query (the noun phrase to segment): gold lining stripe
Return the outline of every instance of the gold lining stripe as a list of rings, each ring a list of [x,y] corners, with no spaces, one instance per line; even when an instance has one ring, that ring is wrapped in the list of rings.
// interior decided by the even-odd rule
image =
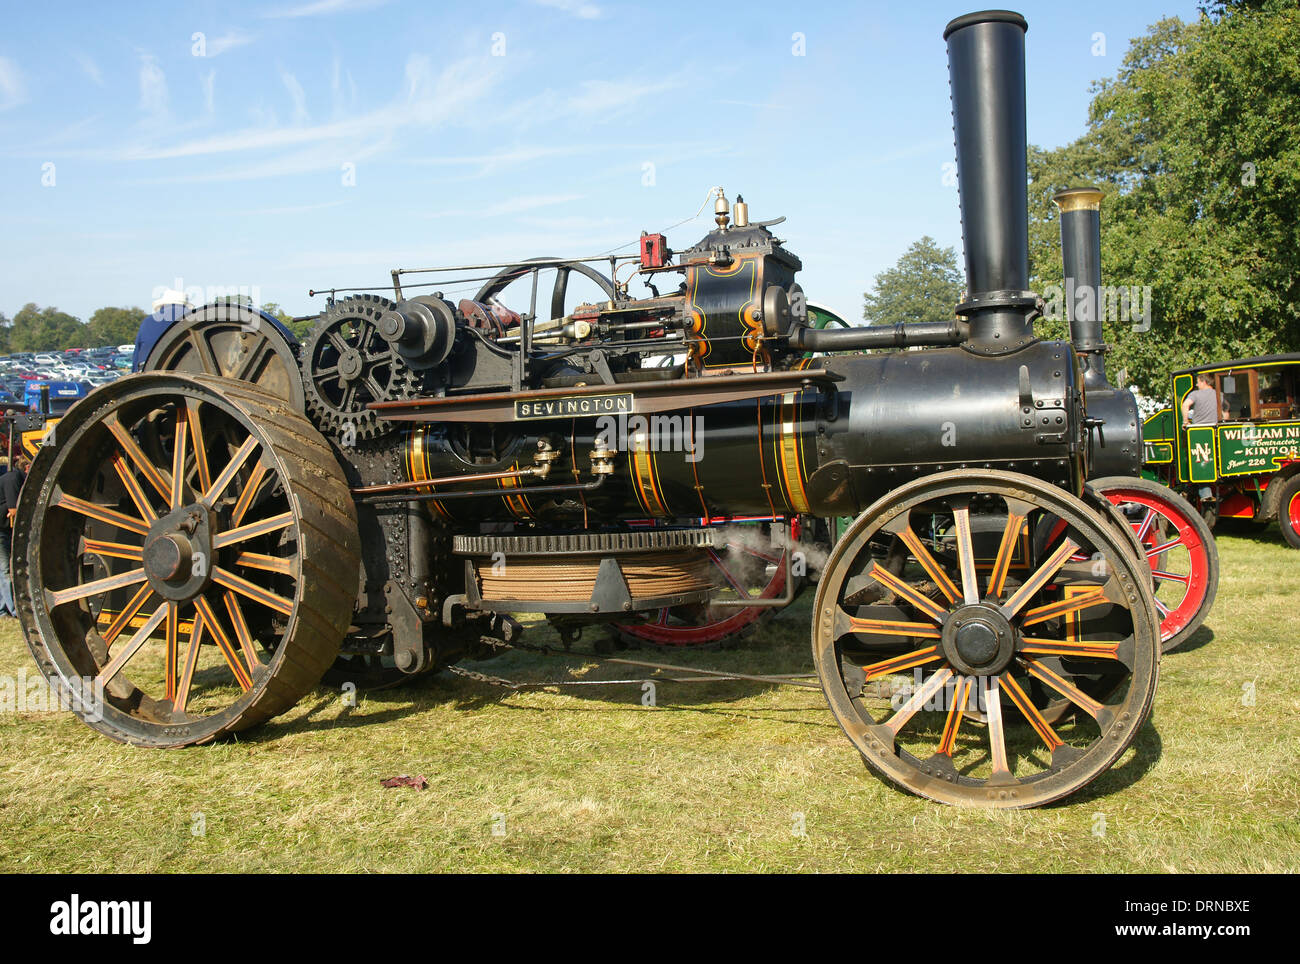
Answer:
[[[810,508],[804,485],[802,437],[797,431],[799,411],[797,396],[802,395],[801,391],[783,394],[780,403],[781,414],[780,441],[778,455],[787,494],[787,502],[795,513],[807,513]]]
[[[427,464],[424,444],[426,429],[419,429],[411,433],[407,454],[408,458],[408,476],[411,481],[424,481],[430,478]],[[451,521],[451,516],[448,510],[437,500],[431,500],[426,503],[433,508],[436,514],[446,521]],[[431,493],[437,491],[432,485],[426,488]]]

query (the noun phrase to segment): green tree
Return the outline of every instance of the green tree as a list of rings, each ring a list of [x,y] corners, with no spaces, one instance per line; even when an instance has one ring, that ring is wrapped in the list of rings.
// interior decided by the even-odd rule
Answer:
[[[28,303],[14,316],[10,342],[10,351],[41,351],[60,350],[72,347],[84,347],[86,343],[86,327],[79,319],[52,306],[41,309],[34,303]]]
[[[4,312],[0,312],[0,354],[7,354],[11,351],[10,344],[11,333],[12,331],[11,324]]]
[[[1050,196],[1058,189],[1080,183],[1094,183],[1107,194],[1102,206],[1102,284],[1151,287],[1151,328],[1144,332],[1129,324],[1110,326],[1107,337],[1114,345],[1111,371],[1122,369],[1145,394],[1167,396],[1170,371],[1196,363],[1300,349],[1300,102],[1300,13],[1293,2],[1261,1],[1206,5],[1196,23],[1165,18],[1132,42],[1116,77],[1095,84],[1088,131],[1076,142],[1054,151],[1029,150],[1032,255],[1035,287],[1060,281],[1058,225]]]
[[[932,238],[925,236],[911,244],[893,267],[876,275],[873,290],[864,294],[863,317],[872,324],[885,325],[905,322],[944,321],[952,319],[954,306],[959,302],[964,285],[963,277],[953,247],[940,248]]]
[[[275,318],[298,338],[302,339],[310,329],[312,324],[310,320],[299,322],[295,322],[292,315],[285,311],[277,303],[272,302],[261,305],[263,310]]]
[[[140,324],[146,314],[143,310],[137,307],[103,307],[93,313],[88,324],[88,341],[91,346],[113,346],[134,342],[137,336]]]

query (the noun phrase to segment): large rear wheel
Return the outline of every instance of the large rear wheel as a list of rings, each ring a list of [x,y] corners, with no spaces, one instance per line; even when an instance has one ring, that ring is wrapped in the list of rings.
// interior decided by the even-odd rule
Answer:
[[[14,585],[27,642],[43,674],[87,724],[121,742],[162,748],[201,743],[264,721],[292,706],[315,685],[335,657],[351,616],[359,567],[359,542],[354,505],[332,450],[302,415],[252,386],[224,379],[160,374],[133,375],[94,394],[95,404],[74,406],[34,461],[19,507],[13,558]]]

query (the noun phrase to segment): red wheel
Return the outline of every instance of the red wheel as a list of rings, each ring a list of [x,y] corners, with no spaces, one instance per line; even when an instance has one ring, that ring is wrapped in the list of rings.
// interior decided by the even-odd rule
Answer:
[[[1282,486],[1278,513],[1279,523],[1286,543],[1293,548],[1300,548],[1300,475],[1295,475],[1278,484]]]
[[[1151,566],[1156,606],[1161,619],[1162,650],[1167,653],[1180,645],[1200,627],[1212,607],[1217,591],[1219,564],[1216,543],[1202,516],[1183,498],[1163,485],[1142,478],[1108,477],[1090,483],[1126,515]]]
[[[781,609],[766,606],[742,608],[702,605],[662,609],[646,622],[618,624],[613,628],[624,641],[666,646],[688,647],[720,643],[745,633]],[[731,526],[726,530],[727,544],[720,550],[710,550],[710,556],[724,586],[729,586],[737,596],[769,600],[782,596],[786,589],[784,549],[772,547],[764,525]]]

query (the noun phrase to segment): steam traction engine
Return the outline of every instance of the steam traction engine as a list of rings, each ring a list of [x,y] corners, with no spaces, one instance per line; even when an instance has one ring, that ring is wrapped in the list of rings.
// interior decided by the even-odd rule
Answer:
[[[662,236],[645,235],[635,260],[614,259],[607,277],[586,261],[551,260],[502,266],[467,300],[415,288],[395,271],[392,299],[367,293],[332,300],[301,347],[262,315],[225,306],[191,313],[157,345],[148,367],[73,408],[35,460],[21,504],[13,571],[28,643],[47,678],[76,693],[103,687],[102,705],[82,701],[85,721],[116,740],[165,748],[201,743],[260,722],[291,706],[328,673],[337,681],[428,672],[515,636],[514,612],[544,613],[568,637],[589,623],[626,622],[719,600],[717,521],[767,519],[778,533],[793,520],[853,516],[821,570],[811,623],[814,660],[832,713],[869,764],[898,785],[942,802],[1023,808],[1063,797],[1111,767],[1133,740],[1153,701],[1161,640],[1148,567],[1125,519],[1085,484],[1090,432],[1079,356],[1071,345],[1033,336],[1038,300],[1027,288],[1023,19],[996,11],[955,19],[947,30],[970,296],[951,323],[821,330],[808,323],[797,258],[737,197],[734,214],[720,197],[714,230],[673,257]],[[602,299],[567,305],[568,281],[580,276],[601,287]],[[621,268],[639,272],[653,296],[630,298]],[[518,281],[531,288],[527,313],[501,295]],[[538,270],[556,273],[549,306],[538,304]],[[737,592],[734,605],[782,604]],[[677,441],[654,444],[665,423]]]

